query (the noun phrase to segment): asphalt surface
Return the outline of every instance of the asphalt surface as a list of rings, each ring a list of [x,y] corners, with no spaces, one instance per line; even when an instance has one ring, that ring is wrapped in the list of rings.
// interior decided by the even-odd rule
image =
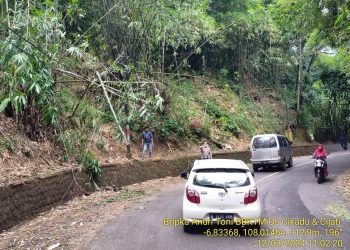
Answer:
[[[330,202],[343,202],[342,197],[335,192],[332,185],[343,172],[350,168],[350,151],[339,151],[331,154],[328,161],[330,172],[326,182],[318,184],[313,174],[313,161],[309,156],[294,158],[294,167],[289,169],[285,172],[280,172],[276,169],[257,172],[255,178],[263,208],[263,218],[267,218],[266,224],[261,226],[261,236],[253,236],[249,228],[235,227],[202,227],[189,234],[183,232],[183,226],[163,225],[164,218],[181,219],[182,199],[184,184],[160,193],[118,217],[105,226],[88,245],[87,249],[150,249],[154,250],[177,249],[206,250],[219,249],[284,249],[350,249],[350,225],[349,221],[338,220],[325,214],[324,207]],[[220,234],[219,230],[232,229],[238,231],[240,235],[232,236],[207,236],[202,232],[208,230],[215,235],[215,231]],[[329,146],[329,152],[340,150],[338,146]],[[303,221],[311,223],[308,225],[294,225]]]

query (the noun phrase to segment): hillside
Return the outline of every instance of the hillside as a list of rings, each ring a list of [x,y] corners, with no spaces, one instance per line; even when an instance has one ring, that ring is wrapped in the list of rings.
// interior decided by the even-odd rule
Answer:
[[[142,124],[148,124],[155,135],[155,146],[154,151],[155,159],[163,159],[192,154],[198,154],[198,147],[205,138],[214,150],[227,150],[240,151],[249,149],[248,144],[251,136],[257,133],[283,133],[285,121],[285,109],[277,93],[257,87],[248,90],[242,85],[234,84],[228,79],[215,79],[214,77],[196,76],[171,82],[170,80],[165,95],[170,97],[169,102],[162,113],[156,112],[148,114],[152,119],[139,119],[135,124],[131,124],[132,154],[134,159],[140,159],[141,145],[139,137],[142,131]],[[97,120],[98,125],[90,127],[81,121],[76,120],[83,125],[77,128],[72,127],[63,132],[51,137],[44,138],[37,141],[30,140],[25,132],[23,125],[16,122],[14,118],[8,117],[4,114],[0,114],[0,154],[1,160],[0,167],[3,173],[0,178],[1,185],[15,182],[38,176],[42,176],[74,166],[78,166],[79,158],[84,151],[90,151],[101,164],[126,161],[126,148],[123,142],[116,136],[118,132],[109,111],[100,110],[91,95],[88,95],[78,110],[77,117],[87,116],[83,118],[92,123]],[[76,85],[65,89],[65,103],[67,107],[76,103],[80,90]],[[301,145],[305,140],[302,135],[297,143]],[[290,116],[294,113],[289,110]]]
[[[138,159],[141,151],[140,134],[147,124],[155,134],[155,158],[163,158],[198,153],[198,146],[206,139],[215,150],[246,150],[250,137],[257,133],[283,133],[284,126],[293,124],[297,126],[297,144],[313,138],[320,142],[339,139],[339,135],[349,136],[349,63],[347,31],[349,22],[342,10],[348,9],[345,2],[306,3],[300,0],[294,6],[288,1],[221,1],[190,0],[158,1],[148,0],[102,1],[95,0],[39,1],[32,5],[30,1],[17,0],[13,1],[0,1],[0,15],[3,21],[0,26],[0,99],[1,127],[0,150],[4,175],[0,182],[23,179],[77,164],[85,167],[95,180],[101,175],[101,164],[125,160],[127,139],[124,133],[128,124],[131,130],[131,146],[133,158]]]

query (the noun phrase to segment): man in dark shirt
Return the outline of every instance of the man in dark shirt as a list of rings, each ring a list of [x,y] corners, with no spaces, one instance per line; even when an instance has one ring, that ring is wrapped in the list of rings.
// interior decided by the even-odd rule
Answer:
[[[149,154],[149,158],[152,159],[152,155],[153,141],[153,135],[151,131],[150,131],[148,126],[146,126],[144,131],[143,131],[141,139],[142,139],[142,146],[143,150],[142,153],[142,157],[140,158],[144,159],[145,155],[145,154],[148,148]]]

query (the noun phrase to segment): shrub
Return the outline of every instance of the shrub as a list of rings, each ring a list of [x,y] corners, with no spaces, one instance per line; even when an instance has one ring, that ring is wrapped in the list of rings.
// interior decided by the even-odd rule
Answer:
[[[314,117],[312,112],[310,111],[308,107],[304,106],[299,113],[298,118],[298,119],[304,126],[307,131],[307,132],[312,134],[315,130],[317,122],[317,118]]]
[[[232,133],[238,136],[241,131],[241,130],[234,118],[234,116],[226,111],[216,104],[209,102],[208,102],[204,104],[204,105],[208,114],[217,120],[220,125],[223,129],[224,130]]]
[[[157,129],[157,130],[159,134],[162,138],[171,138],[173,134],[174,135],[179,138],[184,137],[186,134],[186,128],[179,123],[176,119],[169,117],[164,117],[162,122]]]
[[[98,178],[102,176],[102,169],[100,164],[98,160],[94,159],[94,156],[92,152],[88,151],[87,151],[83,153],[78,157],[78,162],[84,166],[88,172],[90,176],[90,179],[95,181],[99,179]]]

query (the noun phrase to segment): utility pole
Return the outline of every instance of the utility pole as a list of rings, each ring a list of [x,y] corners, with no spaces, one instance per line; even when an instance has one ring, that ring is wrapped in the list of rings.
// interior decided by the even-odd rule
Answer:
[[[127,152],[127,158],[130,159],[132,158],[131,150],[130,135],[130,129],[128,120],[129,114],[129,105],[128,103],[129,102],[125,103],[124,108],[125,113],[127,120],[126,118],[125,133],[126,140]]]

